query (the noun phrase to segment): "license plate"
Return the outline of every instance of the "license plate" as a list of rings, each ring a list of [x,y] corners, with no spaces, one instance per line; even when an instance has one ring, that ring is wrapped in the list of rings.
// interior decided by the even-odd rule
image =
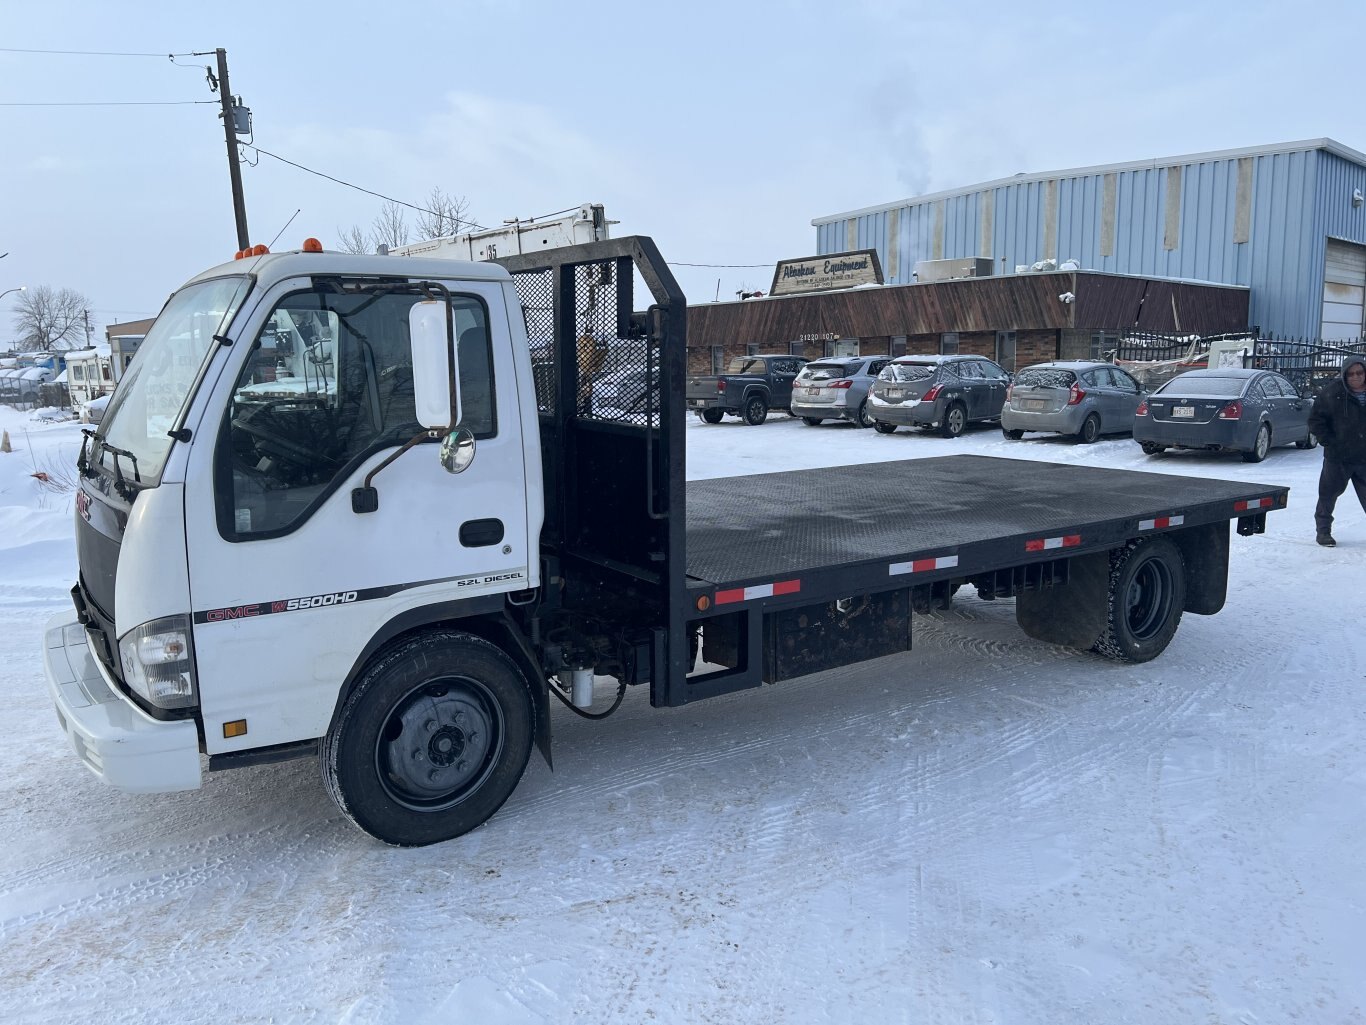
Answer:
[[[1189,406],[1183,407],[1177,406],[1172,409],[1171,414],[1173,418],[1193,419],[1195,414],[1194,407]]]
[[[899,399],[903,397],[903,392],[898,389],[889,389],[885,394],[888,399]]]
[[[1022,404],[1024,409],[1031,410],[1042,410],[1046,408],[1047,404],[1047,400],[1035,399],[1026,399]]]
[[[687,403],[690,408],[701,408],[705,406],[705,400],[691,400]]]
[[[820,387],[808,387],[804,389],[807,396],[816,396],[820,394]]]

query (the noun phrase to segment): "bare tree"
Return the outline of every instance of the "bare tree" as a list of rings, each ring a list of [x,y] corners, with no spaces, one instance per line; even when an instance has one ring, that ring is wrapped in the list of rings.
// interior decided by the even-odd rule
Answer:
[[[426,210],[419,213],[417,220],[417,229],[421,240],[433,239],[460,234],[464,228],[472,223],[467,216],[469,204],[466,198],[444,193],[439,186],[434,186],[425,203]]]
[[[49,351],[83,347],[87,341],[89,299],[70,287],[55,290],[44,284],[20,293],[16,302],[13,324],[23,350]]]
[[[369,254],[373,251],[365,231],[358,225],[353,225],[348,229],[338,228],[339,241],[342,249],[347,253],[359,255]]]
[[[373,221],[370,238],[376,249],[381,245],[393,248],[407,244],[409,240],[409,232],[403,207],[398,202],[388,201]]]

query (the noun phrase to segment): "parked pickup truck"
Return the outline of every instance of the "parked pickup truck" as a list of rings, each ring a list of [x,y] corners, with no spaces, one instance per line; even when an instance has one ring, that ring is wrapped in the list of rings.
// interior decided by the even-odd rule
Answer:
[[[686,405],[708,424],[718,424],[725,414],[740,416],[749,425],[763,424],[770,409],[789,410],[794,379],[808,361],[801,357],[777,354],[734,357],[723,375],[689,376],[687,380]]]

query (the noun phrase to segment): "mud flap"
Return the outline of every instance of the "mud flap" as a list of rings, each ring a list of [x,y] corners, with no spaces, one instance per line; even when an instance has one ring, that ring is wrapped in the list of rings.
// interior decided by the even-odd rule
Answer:
[[[1107,625],[1110,552],[1104,551],[1070,559],[1068,582],[1064,585],[1020,592],[1017,596],[1016,611],[1017,622],[1025,634],[1037,640],[1087,650],[1097,642]]]

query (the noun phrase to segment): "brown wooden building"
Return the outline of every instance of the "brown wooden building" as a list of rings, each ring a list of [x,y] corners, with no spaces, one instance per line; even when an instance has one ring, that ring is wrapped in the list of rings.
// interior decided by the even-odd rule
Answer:
[[[688,367],[694,373],[718,372],[732,356],[759,353],[784,353],[812,358],[830,355],[960,352],[988,355],[1011,371],[1028,364],[1055,359],[1087,358],[1113,348],[1121,334],[1135,332],[1168,335],[1233,333],[1248,328],[1249,288],[1087,271],[1050,271],[894,286],[867,287],[797,296],[689,306],[688,315]]]

